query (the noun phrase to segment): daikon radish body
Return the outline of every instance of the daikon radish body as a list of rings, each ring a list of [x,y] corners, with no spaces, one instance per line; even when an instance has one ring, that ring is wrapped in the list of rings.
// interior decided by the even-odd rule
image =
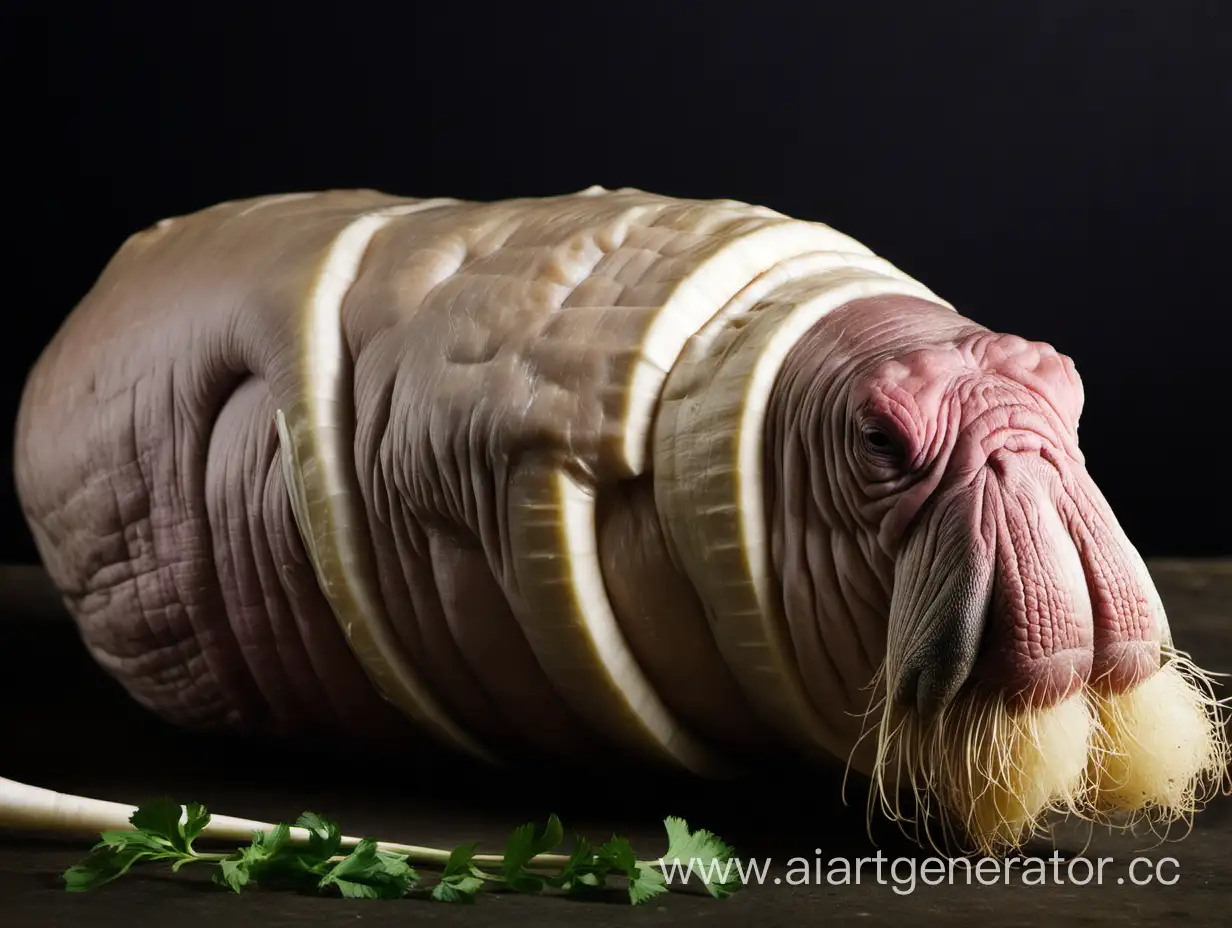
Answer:
[[[181,725],[290,734],[324,726],[349,739],[423,739],[489,763],[601,762],[671,766],[704,776],[729,776],[771,755],[852,762],[888,795],[899,785],[942,802],[983,847],[1020,841],[1049,809],[1187,814],[1224,770],[1226,742],[1200,670],[1178,658],[1151,578],[1084,468],[1075,433],[1083,392],[1071,362],[1046,345],[990,332],[857,241],[829,227],[735,201],[684,201],[635,190],[589,189],[573,195],[482,203],[338,190],[235,201],[162,222],[126,241],[32,371],[20,412],[16,457],[18,488],[41,554],[95,657],[145,705]],[[1169,717],[1182,742],[1164,763],[1150,742]]]

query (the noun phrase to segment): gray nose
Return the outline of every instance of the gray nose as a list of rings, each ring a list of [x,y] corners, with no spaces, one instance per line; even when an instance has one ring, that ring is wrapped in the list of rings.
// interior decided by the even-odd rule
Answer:
[[[953,701],[972,674],[979,655],[992,594],[994,567],[991,557],[975,549],[960,523],[947,513],[937,522],[924,521],[913,533],[899,558],[890,613],[887,652],[887,691],[898,704],[915,708],[922,720],[930,720]]]
[[[979,653],[987,604],[974,620],[961,609],[951,608],[936,616],[930,634],[902,663],[894,693],[895,700],[901,705],[915,709],[923,722],[930,722],[954,700],[972,674]],[[965,595],[951,602],[969,601]]]

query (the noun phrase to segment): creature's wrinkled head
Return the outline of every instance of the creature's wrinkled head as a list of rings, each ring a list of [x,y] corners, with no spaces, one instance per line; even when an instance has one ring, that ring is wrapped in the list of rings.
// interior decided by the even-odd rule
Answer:
[[[862,547],[892,564],[886,645],[879,681],[882,693],[874,775],[884,807],[900,816],[893,788],[904,785],[926,801],[938,801],[977,849],[989,851],[1019,844],[1055,809],[1104,819],[1147,816],[1167,821],[1190,814],[1204,792],[1224,777],[1229,756],[1221,718],[1205,675],[1174,648],[1163,606],[1144,563],[1085,468],[1076,435],[1084,394],[1072,361],[1047,345],[989,331],[941,308],[872,303],[844,308],[830,360],[834,436],[825,479],[833,501],[864,537]]]

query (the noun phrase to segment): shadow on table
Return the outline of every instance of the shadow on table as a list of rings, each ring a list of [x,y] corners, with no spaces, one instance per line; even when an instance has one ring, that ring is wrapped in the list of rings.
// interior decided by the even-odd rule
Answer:
[[[434,755],[374,753],[332,743],[299,745],[228,736],[190,734],[166,724],[133,702],[86,654],[70,621],[8,616],[0,625],[0,700],[9,709],[0,716],[0,743],[5,746],[2,776],[59,790],[132,803],[152,795],[168,794],[183,801],[204,801],[218,812],[259,818],[293,819],[306,805],[335,816],[351,834],[362,826],[384,838],[422,843],[420,834],[470,828],[480,837],[504,835],[501,829],[556,812],[567,825],[600,840],[612,831],[657,842],[663,816],[676,815],[716,832],[748,854],[812,853],[823,835],[827,852],[858,854],[873,850],[866,827],[864,782],[853,776],[847,806],[841,801],[842,771],[781,769],[729,784],[659,775],[558,771],[500,771]],[[874,837],[887,854],[913,852],[896,826],[881,822],[874,825]]]
[[[567,826],[600,841],[615,831],[651,848],[662,842],[662,817],[675,814],[724,837],[744,856],[813,856],[819,847],[829,856],[858,857],[880,849],[889,857],[910,857],[928,854],[879,814],[866,817],[867,782],[853,775],[842,802],[842,773],[782,765],[737,782],[710,782],[660,775],[535,770],[516,772],[479,767],[437,754],[388,752],[369,753],[325,739],[312,745],[190,734],[167,725],[134,703],[87,655],[70,620],[43,613],[0,617],[0,744],[5,746],[1,776],[65,791],[132,803],[156,794],[205,803],[220,813],[286,821],[308,807],[337,819],[346,831],[415,843],[500,842],[512,826],[556,812]],[[1169,612],[1186,614],[1212,669],[1223,670],[1231,663],[1221,625],[1209,619],[1232,583],[1182,582],[1165,570]],[[1221,827],[1232,815],[1232,804],[1220,802],[1203,813],[1203,827]],[[1088,830],[1081,826],[1062,833],[1063,847],[1081,852]]]

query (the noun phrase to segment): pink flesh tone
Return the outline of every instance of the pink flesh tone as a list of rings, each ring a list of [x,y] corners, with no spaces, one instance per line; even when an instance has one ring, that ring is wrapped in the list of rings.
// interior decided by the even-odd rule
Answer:
[[[808,574],[816,572],[817,557],[793,554],[808,538],[835,537],[834,528],[856,522],[866,531],[867,542],[830,551],[839,578],[876,575],[893,588],[889,604],[887,686],[892,697],[931,716],[970,684],[998,692],[1013,707],[1051,708],[1089,682],[1112,694],[1129,690],[1158,669],[1166,623],[1148,574],[1086,469],[1076,436],[1084,390],[1071,360],[1047,345],[989,331],[942,307],[916,300],[878,298],[849,303],[822,322],[786,367],[779,430],[800,436],[793,451],[772,452],[771,473],[812,474],[812,506],[799,500],[805,483],[794,477],[769,490],[781,535],[776,560],[784,586],[788,618],[799,644],[810,601],[816,624],[860,627],[861,616],[838,622]],[[841,628],[822,630],[829,641]]]
[[[1110,509],[1086,471],[1077,442],[1077,424],[1083,401],[1082,386],[1071,361],[1050,346],[1009,335],[977,332],[946,348],[924,348],[881,364],[855,389],[855,405],[867,422],[885,431],[905,453],[909,466],[938,468],[942,477],[932,496],[939,502],[959,498],[976,557],[992,555],[992,588],[973,679],[996,687],[1023,704],[1041,708],[1054,705],[1094,678],[1113,692],[1127,691],[1159,666],[1160,650],[1149,596],[1109,523]],[[933,530],[927,510],[915,531]]]

